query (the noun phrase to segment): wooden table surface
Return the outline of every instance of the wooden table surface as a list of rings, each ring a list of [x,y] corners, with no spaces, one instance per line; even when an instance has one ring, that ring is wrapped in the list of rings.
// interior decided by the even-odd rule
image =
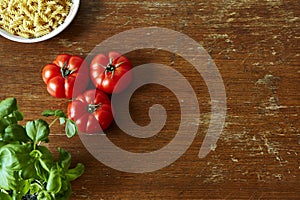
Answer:
[[[262,199],[300,199],[300,85],[300,0],[240,0],[190,1],[168,0],[148,1],[126,0],[92,0],[81,2],[78,14],[70,26],[59,35],[47,41],[33,44],[23,44],[10,41],[0,37],[0,99],[11,96],[18,99],[20,109],[28,120],[39,118],[42,111],[46,109],[61,109],[65,111],[69,100],[52,98],[47,92],[41,77],[41,71],[44,65],[50,62],[60,53],[78,54],[84,57],[98,44],[109,37],[126,30],[153,26],[171,29],[187,35],[204,47],[216,64],[224,81],[227,98],[227,113],[225,125],[216,147],[205,158],[199,159],[198,152],[208,128],[211,114],[211,100],[205,82],[193,67],[181,57],[165,51],[154,49],[141,49],[126,54],[135,66],[150,62],[168,65],[182,73],[191,84],[197,95],[201,112],[198,131],[193,143],[179,159],[165,168],[150,173],[127,173],[110,168],[93,157],[87,150],[78,136],[70,140],[64,136],[62,127],[57,125],[53,129],[50,148],[55,152],[57,147],[61,146],[73,154],[73,163],[81,162],[87,167],[84,175],[72,183],[72,200],[93,199]],[[132,97],[130,104],[132,119],[141,126],[149,124],[148,109],[153,104],[161,104],[167,109],[168,117],[165,128],[155,136],[147,139],[137,139],[122,132],[114,122],[107,132],[108,137],[118,146],[132,152],[150,152],[166,145],[174,137],[180,122],[179,104],[175,96],[166,88],[156,85],[146,85],[136,91]]]

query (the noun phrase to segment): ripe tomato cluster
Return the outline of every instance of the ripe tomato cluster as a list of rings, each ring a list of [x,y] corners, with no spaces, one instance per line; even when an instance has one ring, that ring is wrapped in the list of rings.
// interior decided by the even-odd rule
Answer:
[[[47,90],[53,97],[74,99],[68,104],[68,117],[73,120],[74,120],[78,127],[79,131],[87,133],[94,133],[104,131],[109,127],[113,120],[113,111],[110,100],[109,95],[113,93],[118,93],[122,91],[130,84],[132,77],[131,73],[132,65],[129,59],[117,52],[110,52],[106,54],[98,54],[94,56],[90,63],[88,63],[81,57],[76,55],[62,54],[58,55],[53,62],[44,66],[42,73],[43,80],[47,86]],[[89,84],[91,81],[96,89],[88,89]],[[74,88],[75,80],[80,79],[80,84],[76,84],[76,88]],[[123,76],[122,84],[118,84],[118,82]]]

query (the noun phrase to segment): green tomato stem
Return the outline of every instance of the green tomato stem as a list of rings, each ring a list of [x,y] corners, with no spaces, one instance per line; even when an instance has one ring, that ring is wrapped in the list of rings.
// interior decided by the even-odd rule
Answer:
[[[87,111],[90,113],[94,113],[98,108],[102,106],[102,104],[100,103],[98,104],[89,104],[87,108]]]

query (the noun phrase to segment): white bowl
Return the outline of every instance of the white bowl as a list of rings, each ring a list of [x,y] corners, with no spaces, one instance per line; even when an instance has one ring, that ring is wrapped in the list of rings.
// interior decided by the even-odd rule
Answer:
[[[65,29],[72,21],[75,17],[79,8],[80,2],[80,0],[72,0],[72,5],[68,14],[68,15],[64,21],[64,23],[59,26],[49,33],[43,36],[35,38],[26,38],[19,36],[14,35],[9,33],[3,29],[0,28],[0,35],[10,40],[22,43],[32,43],[44,41],[49,39],[57,35]]]

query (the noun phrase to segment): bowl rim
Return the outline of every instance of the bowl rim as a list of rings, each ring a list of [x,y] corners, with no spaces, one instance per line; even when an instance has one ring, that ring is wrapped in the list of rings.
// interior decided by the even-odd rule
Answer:
[[[66,18],[62,24],[55,29],[49,33],[43,36],[35,38],[25,38],[20,36],[14,35],[8,32],[1,28],[0,29],[0,35],[9,40],[22,43],[34,43],[44,41],[54,37],[60,33],[72,22],[76,15],[79,9],[80,1],[81,0],[72,0],[72,4],[70,8],[70,10]]]

